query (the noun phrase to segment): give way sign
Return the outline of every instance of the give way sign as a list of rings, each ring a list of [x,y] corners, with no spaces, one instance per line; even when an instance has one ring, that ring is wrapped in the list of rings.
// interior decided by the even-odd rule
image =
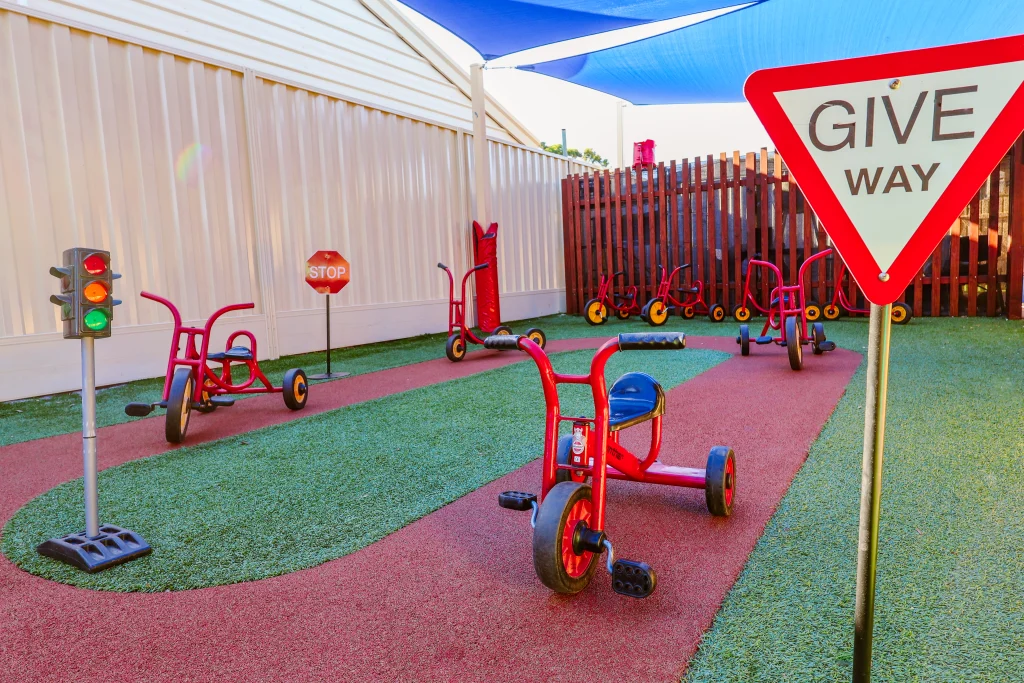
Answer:
[[[963,209],[1024,129],[1024,35],[964,44],[829,62],[761,70],[748,77],[745,94],[869,302],[883,306],[897,300]]]

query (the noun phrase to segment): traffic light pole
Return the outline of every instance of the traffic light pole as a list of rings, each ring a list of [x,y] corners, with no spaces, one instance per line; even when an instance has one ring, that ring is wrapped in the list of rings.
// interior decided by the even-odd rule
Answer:
[[[891,303],[884,306],[872,304],[870,310],[866,401],[857,568],[853,670],[853,683],[870,683],[871,667],[878,538],[880,508],[891,328]]]
[[[86,535],[90,540],[100,537],[99,525],[97,478],[96,419],[95,338],[81,338],[82,391],[82,423],[85,515],[86,521]]]
[[[64,338],[81,340],[83,480],[85,520],[85,530],[46,540],[37,547],[38,554],[66,563],[86,572],[93,573],[151,553],[150,545],[136,532],[110,524],[100,524],[98,508],[98,469],[97,460],[95,339],[111,336],[112,308],[121,303],[113,297],[113,281],[121,277],[112,271],[109,251],[77,247],[63,251],[62,266],[50,268],[49,273],[61,280],[60,295],[51,296],[50,301],[60,307]]]

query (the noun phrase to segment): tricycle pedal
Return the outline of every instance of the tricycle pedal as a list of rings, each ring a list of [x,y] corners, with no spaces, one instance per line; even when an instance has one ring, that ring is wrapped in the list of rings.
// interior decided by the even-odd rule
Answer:
[[[836,349],[836,342],[829,340],[818,342],[817,346],[818,350],[823,353],[833,351]]]
[[[507,491],[499,494],[499,506],[503,508],[518,511],[531,511],[538,497],[534,494],[516,491]]]
[[[774,340],[774,338],[770,336],[760,336],[755,339],[755,343],[759,345],[771,344]]]
[[[155,404],[133,402],[126,405],[124,409],[126,415],[133,417],[145,417],[151,414],[155,408]]]
[[[218,407],[225,407],[234,406],[235,400],[230,398],[222,397],[211,397],[209,400],[210,403]]]
[[[656,586],[656,575],[653,569],[646,563],[620,559],[614,562],[612,576],[612,587],[615,593],[636,598],[646,598],[652,594]]]

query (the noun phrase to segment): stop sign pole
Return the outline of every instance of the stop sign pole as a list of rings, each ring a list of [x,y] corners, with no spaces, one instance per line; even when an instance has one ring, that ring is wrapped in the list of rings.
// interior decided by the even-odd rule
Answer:
[[[891,327],[891,309],[958,216],[1024,129],[1024,35],[971,43],[758,71],[749,77],[743,91],[870,304],[866,403],[861,485],[854,620],[853,682],[870,682]]]
[[[306,267],[305,281],[319,293],[325,294],[326,318],[326,373],[309,375],[310,380],[322,380],[335,379],[348,376],[349,372],[331,372],[331,347],[330,294],[339,292],[350,281],[350,265],[338,251],[330,251],[320,250],[307,260]]]

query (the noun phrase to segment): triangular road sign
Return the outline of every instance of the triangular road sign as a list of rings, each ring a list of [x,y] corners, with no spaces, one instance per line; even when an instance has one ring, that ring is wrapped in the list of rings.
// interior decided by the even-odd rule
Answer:
[[[950,226],[1024,129],[1024,35],[985,41],[844,60],[762,70],[751,75],[744,86],[746,96],[869,302],[883,305],[898,300]]]

